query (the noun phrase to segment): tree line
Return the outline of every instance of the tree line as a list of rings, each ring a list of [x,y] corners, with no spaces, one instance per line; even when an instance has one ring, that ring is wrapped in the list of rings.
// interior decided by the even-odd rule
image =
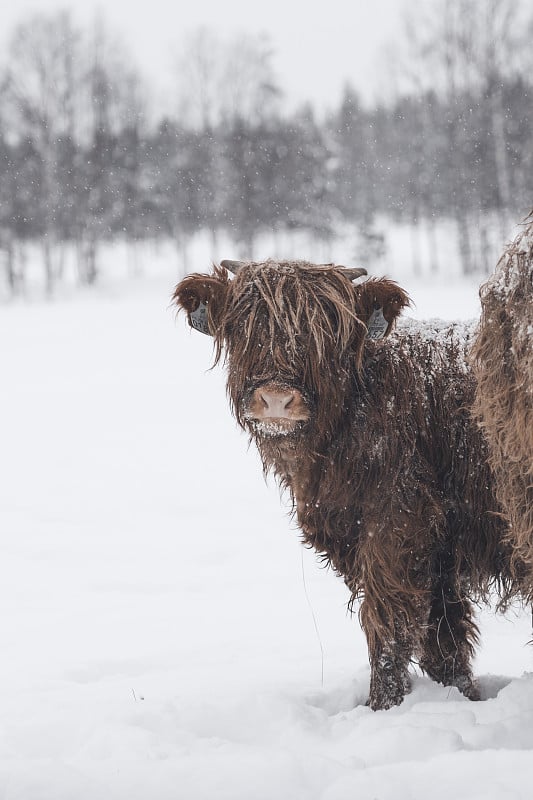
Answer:
[[[408,16],[402,40],[408,57],[398,53],[391,72],[389,97],[371,106],[362,102],[355,89],[347,84],[338,107],[319,117],[310,104],[289,112],[282,110],[282,89],[275,77],[269,43],[257,36],[223,42],[204,28],[185,41],[175,68],[176,91],[170,114],[160,115],[149,109],[147,86],[100,20],[89,32],[78,27],[67,12],[35,16],[17,27],[10,40],[7,63],[0,75],[0,254],[4,267],[4,285],[12,295],[24,291],[26,254],[30,246],[41,252],[43,283],[49,294],[63,278],[66,248],[75,252],[80,284],[93,284],[99,279],[101,247],[111,241],[173,240],[186,270],[188,242],[201,231],[209,235],[214,259],[220,234],[232,238],[238,256],[251,258],[259,235],[303,231],[318,240],[329,241],[340,229],[357,231],[361,258],[370,263],[383,246],[383,233],[376,221],[384,218],[403,222],[432,239],[439,219],[453,220],[463,272],[487,270],[492,262],[491,239],[496,228],[504,237],[509,222],[533,206],[533,85],[528,42],[532,30],[531,19],[518,19],[519,7],[513,0],[431,0],[432,12],[415,23]],[[437,245],[430,247],[433,269],[440,268]]]

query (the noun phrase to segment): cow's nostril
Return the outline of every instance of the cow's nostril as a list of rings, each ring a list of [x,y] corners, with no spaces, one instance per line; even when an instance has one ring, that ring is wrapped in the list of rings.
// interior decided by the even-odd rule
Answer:
[[[287,409],[292,405],[295,398],[294,394],[291,394],[286,402],[284,407]]]
[[[260,393],[260,399],[264,407],[265,408],[269,408],[269,404],[263,393]]]

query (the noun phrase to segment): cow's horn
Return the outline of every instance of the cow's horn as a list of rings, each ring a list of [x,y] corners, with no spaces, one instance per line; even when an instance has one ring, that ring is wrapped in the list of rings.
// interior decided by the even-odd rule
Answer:
[[[364,268],[350,268],[342,266],[338,267],[343,270],[343,272],[350,280],[354,280],[359,277],[367,275],[367,270]]]
[[[239,261],[233,260],[221,260],[221,266],[225,268],[234,274],[237,274],[241,268],[245,265],[246,262]]]

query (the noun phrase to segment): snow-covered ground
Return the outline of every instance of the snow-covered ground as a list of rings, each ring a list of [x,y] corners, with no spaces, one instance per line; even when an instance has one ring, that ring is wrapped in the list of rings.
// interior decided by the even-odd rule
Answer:
[[[482,612],[483,639],[477,665],[485,700],[476,704],[417,675],[412,693],[400,707],[375,714],[365,707],[369,675],[365,643],[356,618],[346,615],[347,593],[341,580],[316,565],[313,554],[303,550],[275,486],[264,484],[257,458],[229,415],[221,369],[210,372],[211,340],[190,330],[167,308],[173,277],[140,281],[123,293],[100,291],[50,303],[33,302],[0,307],[0,593],[0,799],[5,800],[361,800],[462,800],[530,800],[533,739],[533,684],[529,613],[518,611],[504,619]],[[477,314],[477,289],[473,283],[421,285],[408,281],[418,316],[468,317]]]

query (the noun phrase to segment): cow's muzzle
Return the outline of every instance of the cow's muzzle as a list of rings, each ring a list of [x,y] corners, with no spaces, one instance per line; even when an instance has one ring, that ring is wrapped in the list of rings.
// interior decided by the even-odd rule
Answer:
[[[307,404],[302,394],[298,389],[273,383],[266,383],[254,389],[248,401],[245,416],[254,426],[258,432],[267,435],[282,435],[290,433],[298,428],[310,418],[310,412]]]

